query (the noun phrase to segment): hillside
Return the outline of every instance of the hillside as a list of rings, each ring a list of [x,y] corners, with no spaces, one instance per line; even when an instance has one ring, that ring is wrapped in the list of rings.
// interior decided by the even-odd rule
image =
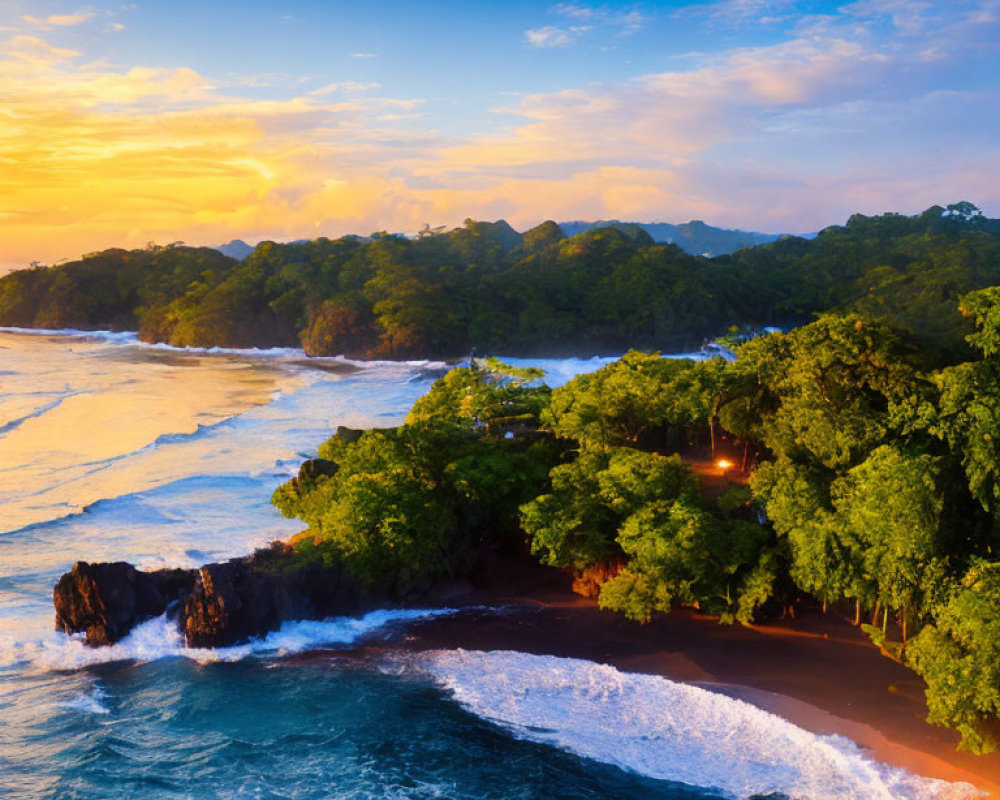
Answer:
[[[966,356],[969,325],[956,308],[959,294],[1000,283],[1000,221],[988,219],[969,203],[934,207],[918,215],[853,216],[845,225],[828,227],[811,240],[790,237],[711,259],[689,255],[676,245],[658,244],[639,226],[601,227],[568,238],[558,224],[549,221],[520,235],[505,222],[468,222],[461,228],[411,239],[386,234],[279,244],[263,241],[241,262],[210,249],[173,246],[135,251],[111,249],[54,267],[19,271],[0,278],[0,324],[27,327],[137,329],[143,339],[183,346],[267,347],[301,345],[309,354],[392,358],[460,356],[472,350],[522,355],[616,353],[631,347],[673,349],[695,346],[735,325],[796,325],[828,310],[856,311],[913,331],[938,360],[957,360]]]

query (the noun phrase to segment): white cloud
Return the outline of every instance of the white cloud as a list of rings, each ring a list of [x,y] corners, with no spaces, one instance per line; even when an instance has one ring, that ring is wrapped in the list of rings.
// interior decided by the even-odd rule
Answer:
[[[889,18],[894,26],[902,32],[909,34],[916,34],[922,31],[930,21],[927,16],[928,12],[934,12],[934,3],[923,0],[856,0],[841,8],[841,12],[863,18]]]
[[[713,2],[696,4],[680,9],[676,14],[684,16],[704,17],[714,22],[729,25],[741,25],[752,22],[760,24],[771,24],[785,20],[789,11],[793,10],[798,0],[717,0]]]
[[[375,53],[360,52],[356,52],[350,54],[352,58],[364,59],[377,57]]]
[[[381,88],[381,84],[377,82],[364,82],[345,81],[332,83],[307,92],[311,96],[320,96],[328,94],[341,92],[346,93],[363,93]]]
[[[541,48],[565,47],[571,44],[575,38],[574,34],[570,30],[551,26],[537,28],[525,30],[525,41],[530,45]]]
[[[642,28],[649,22],[649,18],[636,8],[621,10],[610,9],[605,6],[588,6],[571,2],[561,2],[551,9],[552,13],[569,18],[588,22],[595,26],[619,28],[622,33],[632,33]]]
[[[532,46],[542,48],[556,48],[570,46],[590,31],[614,31],[616,35],[623,36],[632,34],[640,30],[648,23],[649,19],[636,8],[624,10],[613,10],[603,6],[588,6],[571,2],[562,2],[548,10],[550,14],[562,17],[569,21],[578,23],[560,26],[550,25],[527,29],[524,34],[526,43]]]

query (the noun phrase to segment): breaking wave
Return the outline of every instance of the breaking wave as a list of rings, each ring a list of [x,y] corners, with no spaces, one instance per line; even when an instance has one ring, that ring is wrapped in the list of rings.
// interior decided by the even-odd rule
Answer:
[[[775,795],[802,800],[939,800],[977,797],[981,794],[970,785],[923,778],[867,758],[853,742],[840,736],[819,736],[745,702],[703,689],[651,675],[624,673],[612,667],[588,661],[507,651],[481,652],[437,651],[426,656],[422,666],[450,691],[458,703],[473,714],[506,727],[518,738],[545,743],[653,778],[712,788],[738,798]]]
[[[331,645],[347,645],[376,630],[395,623],[432,618],[457,613],[454,608],[432,609],[380,609],[358,617],[340,617],[314,621],[302,620],[285,622],[279,630],[241,645],[218,648],[195,648],[187,647],[175,621],[165,614],[136,626],[130,634],[112,646],[97,648],[85,646],[82,635],[69,636],[55,632],[46,637],[32,641],[7,640],[0,635],[0,667],[28,663],[37,668],[53,670],[73,670],[101,663],[124,661],[147,662],[173,657],[182,657],[201,663],[238,661],[253,656],[283,656]],[[88,702],[88,710],[95,710]]]

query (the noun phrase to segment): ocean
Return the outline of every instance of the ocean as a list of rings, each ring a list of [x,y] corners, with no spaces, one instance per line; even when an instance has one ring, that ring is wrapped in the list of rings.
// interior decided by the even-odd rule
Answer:
[[[52,586],[76,560],[126,560],[144,568],[191,566],[232,557],[301,529],[270,506],[270,495],[338,427],[395,426],[447,365],[431,362],[357,362],[339,358],[307,359],[300,350],[191,350],[141,344],[133,334],[0,330],[0,798],[259,800],[330,798],[742,798],[757,796],[850,800],[968,796],[964,788],[922,778],[872,761],[844,738],[812,734],[749,704],[700,688],[590,662],[513,652],[440,651],[418,654],[385,647],[378,656],[360,656],[350,648],[375,636],[388,641],[415,618],[460,613],[447,608],[376,612],[359,619],[291,622],[262,640],[219,650],[188,650],[167,618],[149,620],[113,648],[94,650],[53,629]],[[535,360],[554,387],[611,359]]]

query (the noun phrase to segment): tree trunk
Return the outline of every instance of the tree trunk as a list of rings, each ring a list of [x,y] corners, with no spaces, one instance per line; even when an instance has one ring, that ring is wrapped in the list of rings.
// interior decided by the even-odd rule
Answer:
[[[741,470],[743,474],[747,473],[748,454],[749,446],[749,439],[745,443],[745,447]]]
[[[902,637],[904,645],[907,641],[907,616],[905,608],[902,613],[901,619]]]
[[[878,625],[878,619],[881,608],[881,604],[880,600],[876,600],[876,602],[873,613],[871,625]]]
[[[888,612],[889,610],[887,605],[886,605],[883,612],[882,631],[883,639],[886,635],[887,627]]]
[[[856,598],[856,607],[854,623],[855,626],[860,626],[861,622],[861,615],[862,611],[860,598]]]
[[[715,434],[715,424],[714,417],[711,417],[709,421],[710,429],[710,436],[711,452],[713,459],[715,456],[716,449]]]

